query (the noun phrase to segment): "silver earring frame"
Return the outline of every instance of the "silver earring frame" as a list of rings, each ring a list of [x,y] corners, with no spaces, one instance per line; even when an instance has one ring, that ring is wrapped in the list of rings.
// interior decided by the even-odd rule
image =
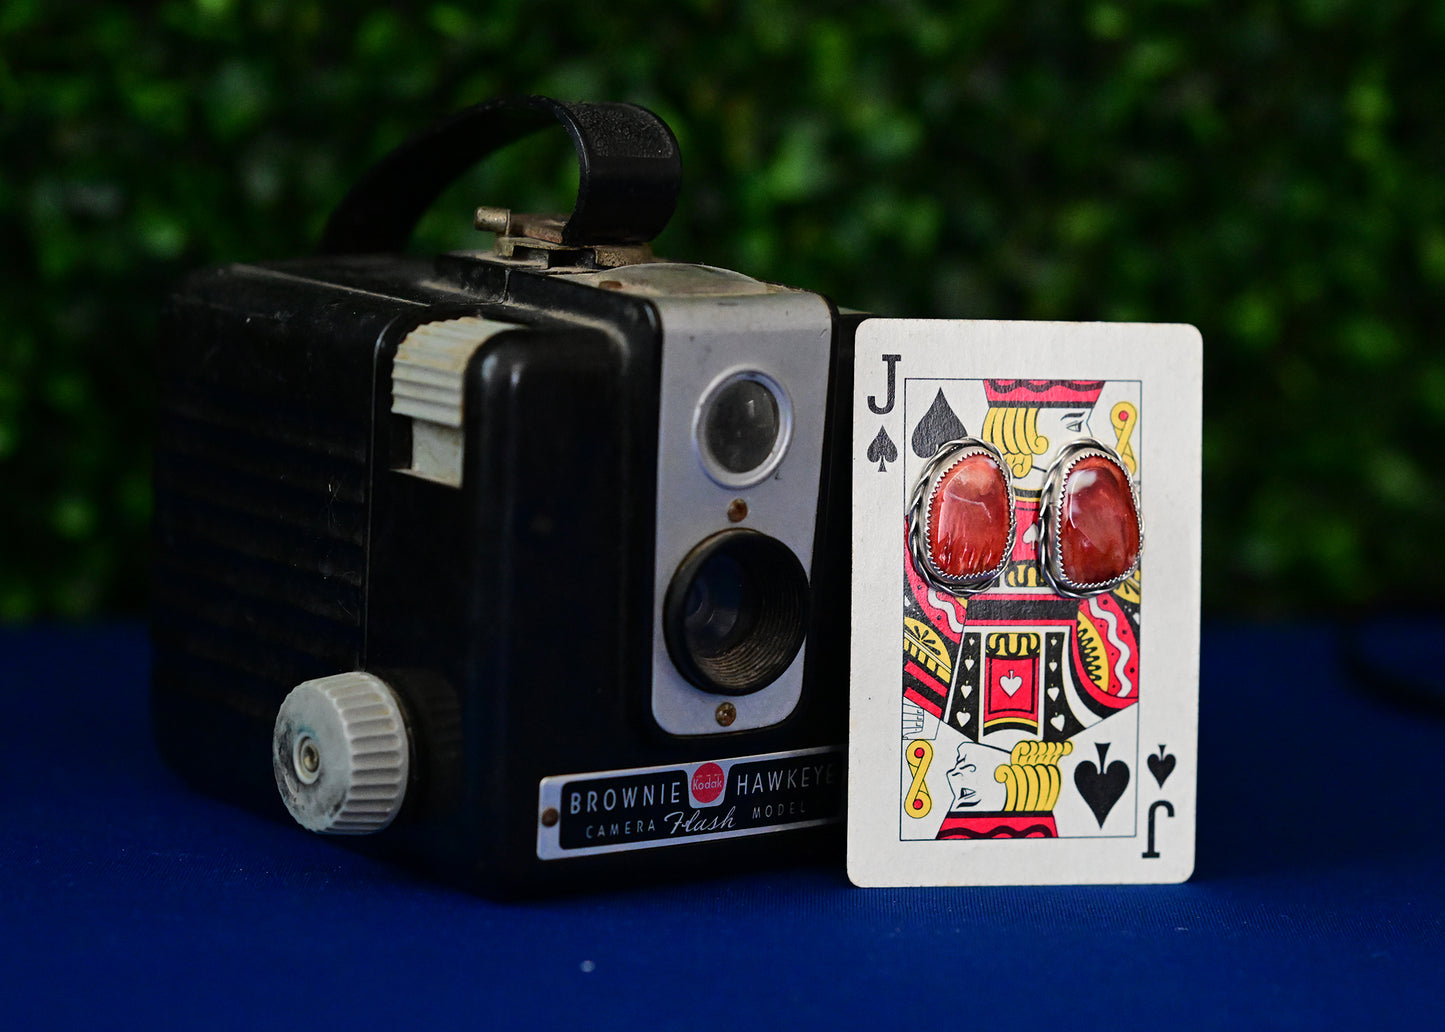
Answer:
[[[1072,598],[1088,598],[1110,591],[1126,581],[1138,570],[1142,561],[1145,540],[1143,512],[1138,484],[1116,451],[1093,438],[1082,438],[1065,446],[1046,475],[1041,496],[1039,559],[1044,576],[1059,595]],[[1073,581],[1064,573],[1059,542],[1062,531],[1062,503],[1063,491],[1069,475],[1079,462],[1088,457],[1102,457],[1122,471],[1129,488],[1139,530],[1137,551],[1133,564],[1120,575],[1105,581],[1085,584]]]
[[[929,586],[954,595],[967,595],[984,591],[993,586],[1010,564],[1017,541],[1016,495],[1011,470],[999,450],[986,442],[970,436],[942,444],[923,468],[910,498],[908,517],[908,542],[915,569]],[[996,463],[1006,483],[1009,525],[1007,541],[999,564],[984,573],[965,578],[953,577],[937,569],[933,562],[927,543],[933,498],[943,478],[959,461],[976,455],[985,455]]]

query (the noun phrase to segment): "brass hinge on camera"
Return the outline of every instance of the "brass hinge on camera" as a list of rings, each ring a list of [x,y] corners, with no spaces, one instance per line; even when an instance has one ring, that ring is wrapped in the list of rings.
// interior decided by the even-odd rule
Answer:
[[[474,225],[476,229],[497,234],[493,252],[499,258],[513,261],[531,268],[565,270],[613,268],[657,261],[649,244],[563,244],[563,231],[568,218],[560,215],[516,213],[503,207],[481,206],[475,210]]]

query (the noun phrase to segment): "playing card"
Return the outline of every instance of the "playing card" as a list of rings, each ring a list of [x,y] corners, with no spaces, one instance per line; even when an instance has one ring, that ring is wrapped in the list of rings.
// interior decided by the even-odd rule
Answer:
[[[854,409],[852,643],[848,802],[848,872],[861,886],[1166,882],[1185,881],[1193,870],[1196,761],[1202,343],[1193,326],[872,319],[857,331]]]

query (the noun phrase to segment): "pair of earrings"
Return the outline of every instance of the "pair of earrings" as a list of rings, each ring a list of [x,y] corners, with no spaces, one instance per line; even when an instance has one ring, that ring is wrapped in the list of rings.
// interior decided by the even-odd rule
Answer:
[[[916,568],[929,584],[955,595],[976,593],[992,586],[1007,568],[1015,547],[1017,528],[1013,479],[1000,451],[984,441],[968,437],[944,444],[925,466],[910,500],[908,542]],[[1141,510],[1137,485],[1117,453],[1096,440],[1083,438],[1065,447],[1045,477],[1040,515],[1040,562],[1043,573],[1058,595],[1087,598],[1116,588],[1137,569],[1143,545]]]

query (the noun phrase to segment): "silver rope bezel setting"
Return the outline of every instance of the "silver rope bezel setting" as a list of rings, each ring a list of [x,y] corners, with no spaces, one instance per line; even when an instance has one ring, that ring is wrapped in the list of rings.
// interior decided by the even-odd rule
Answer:
[[[1017,543],[1016,497],[1012,474],[1000,451],[990,444],[971,436],[942,444],[924,466],[910,498],[908,517],[908,542],[915,569],[930,586],[954,595],[976,594],[992,587],[1008,567]],[[944,478],[959,462],[976,455],[984,455],[996,464],[1006,484],[1009,525],[1006,545],[999,563],[983,573],[966,578],[952,577],[937,569],[932,560],[928,540],[932,502]]]
[[[1040,525],[1044,529],[1039,540],[1039,561],[1044,576],[1059,595],[1072,598],[1088,598],[1107,592],[1121,585],[1139,570],[1143,555],[1145,541],[1143,512],[1138,484],[1120,457],[1112,448],[1092,438],[1082,438],[1065,446],[1046,475],[1041,495]],[[1091,456],[1103,458],[1121,470],[1128,485],[1139,531],[1137,549],[1133,564],[1121,574],[1106,581],[1084,584],[1072,580],[1064,573],[1059,542],[1062,531],[1062,495],[1069,476],[1080,461]]]

